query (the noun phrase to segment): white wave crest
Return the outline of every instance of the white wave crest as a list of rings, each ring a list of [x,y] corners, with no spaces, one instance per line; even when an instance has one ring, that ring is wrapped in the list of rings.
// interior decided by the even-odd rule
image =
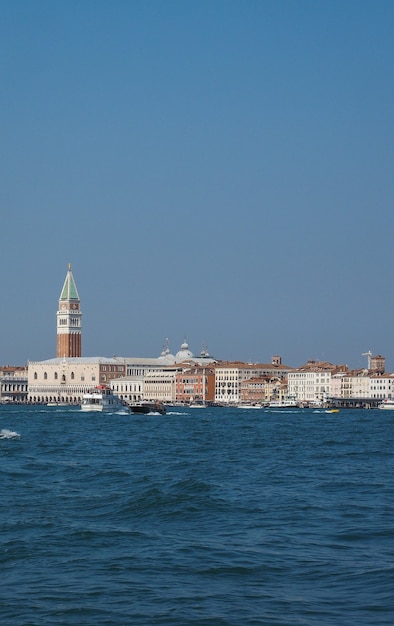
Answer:
[[[19,433],[6,429],[2,429],[1,431],[0,429],[0,438],[3,439],[19,438],[20,437]]]

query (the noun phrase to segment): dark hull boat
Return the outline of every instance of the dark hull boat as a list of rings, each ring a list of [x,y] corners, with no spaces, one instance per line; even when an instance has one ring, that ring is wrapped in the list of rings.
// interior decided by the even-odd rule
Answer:
[[[162,415],[166,414],[166,409],[163,403],[159,401],[155,401],[151,402],[143,402],[130,406],[131,413],[136,414],[142,414],[157,413]]]

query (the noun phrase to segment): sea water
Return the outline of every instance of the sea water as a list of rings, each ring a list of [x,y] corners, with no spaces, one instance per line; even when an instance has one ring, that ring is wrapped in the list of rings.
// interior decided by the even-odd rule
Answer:
[[[373,410],[343,410],[334,415],[310,410],[170,409],[166,416],[149,416],[85,414],[74,408],[19,406],[1,406],[0,411],[1,498],[0,503],[0,623],[8,626],[43,625],[81,626],[114,625],[247,626],[255,625],[374,626],[394,624],[394,412]]]

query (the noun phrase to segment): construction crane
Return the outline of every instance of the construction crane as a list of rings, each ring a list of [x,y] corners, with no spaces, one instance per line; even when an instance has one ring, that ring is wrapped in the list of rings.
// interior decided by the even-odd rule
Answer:
[[[368,358],[368,370],[371,370],[371,363],[372,353],[373,352],[369,351],[365,353],[362,353],[362,356],[367,356]]]

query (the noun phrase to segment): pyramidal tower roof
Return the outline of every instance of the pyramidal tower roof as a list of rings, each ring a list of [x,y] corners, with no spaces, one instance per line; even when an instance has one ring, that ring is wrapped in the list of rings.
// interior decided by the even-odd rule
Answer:
[[[59,300],[64,301],[75,300],[79,301],[80,300],[73,275],[71,269],[71,265],[69,262],[68,266],[68,270],[62,290]]]

